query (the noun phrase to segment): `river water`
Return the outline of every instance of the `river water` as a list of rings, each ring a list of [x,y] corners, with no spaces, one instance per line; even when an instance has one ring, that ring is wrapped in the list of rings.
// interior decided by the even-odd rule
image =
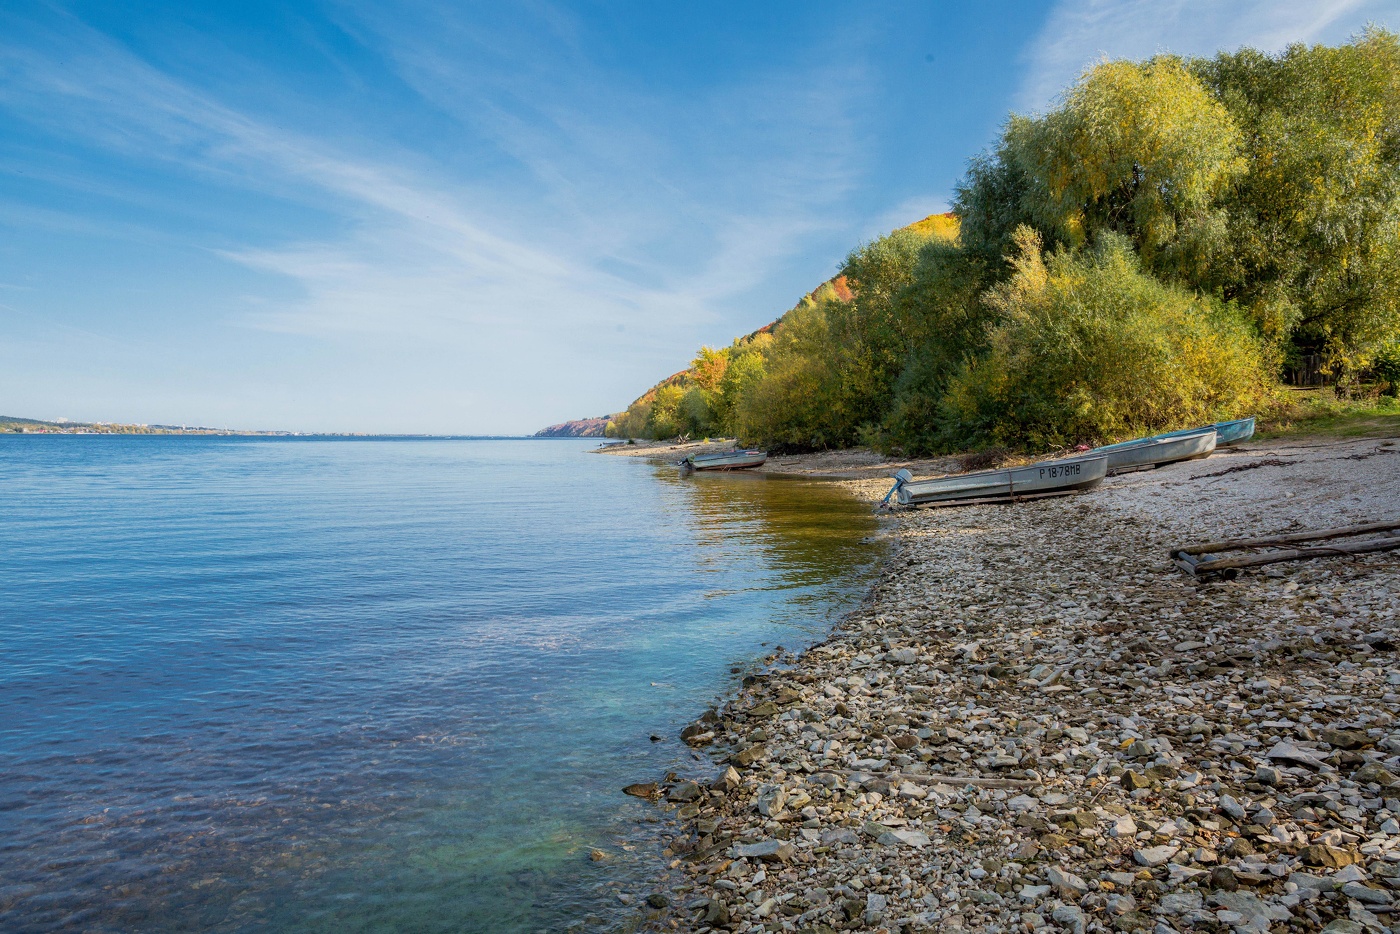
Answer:
[[[676,733],[779,643],[792,648],[818,640],[862,594],[880,550],[870,509],[827,485],[746,475],[678,477],[672,468],[588,453],[594,442],[0,435],[0,930],[550,931],[615,924],[619,889],[633,891],[657,863],[648,806],[618,792],[692,759]]]

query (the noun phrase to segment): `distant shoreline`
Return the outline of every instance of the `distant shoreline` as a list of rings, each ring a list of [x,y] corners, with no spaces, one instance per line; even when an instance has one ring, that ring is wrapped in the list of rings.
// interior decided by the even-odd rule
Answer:
[[[529,435],[454,435],[308,432],[208,430],[113,430],[74,428],[59,430],[23,430],[0,427],[0,436],[128,437],[171,438],[175,437],[198,438],[241,438],[307,440],[360,440],[521,441],[587,440],[567,437],[540,437]]]
[[[388,433],[372,432],[309,432],[220,428],[201,426],[63,421],[49,421],[0,415],[0,435],[91,435],[146,436],[290,438],[313,439],[377,439],[438,440],[549,440],[568,436],[473,434]]]

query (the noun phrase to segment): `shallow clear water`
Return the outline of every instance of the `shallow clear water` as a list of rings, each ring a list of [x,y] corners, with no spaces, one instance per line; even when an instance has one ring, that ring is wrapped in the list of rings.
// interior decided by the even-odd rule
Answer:
[[[585,918],[610,920],[618,905],[607,884],[651,869],[648,837],[637,830],[649,807],[619,795],[622,784],[651,779],[690,755],[675,734],[774,643],[793,646],[819,638],[858,597],[876,554],[869,508],[824,485],[741,475],[678,478],[673,469],[587,453],[593,442],[249,439],[0,436],[0,929],[554,931]],[[595,845],[617,855],[601,865],[587,858]]]

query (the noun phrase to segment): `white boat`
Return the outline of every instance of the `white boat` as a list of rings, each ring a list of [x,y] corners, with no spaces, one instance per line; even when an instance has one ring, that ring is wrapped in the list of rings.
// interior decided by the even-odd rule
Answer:
[[[1115,444],[1101,446],[1095,449],[1100,452],[1109,452],[1146,441],[1181,437],[1213,429],[1217,436],[1217,447],[1224,447],[1248,441],[1253,436],[1255,429],[1255,417],[1249,417],[1195,428],[1173,431]]]
[[[1157,436],[1106,446],[1092,450],[1089,454],[1107,457],[1108,471],[1110,475],[1132,470],[1152,468],[1183,460],[1207,457],[1216,449],[1218,439],[1215,427],[1208,427],[1188,432]]]
[[[676,464],[684,471],[727,471],[754,468],[766,462],[766,452],[758,450],[732,450],[708,454],[690,455]]]
[[[1012,501],[1021,499],[1063,495],[1091,488],[1102,482],[1107,473],[1107,459],[1100,455],[1087,454],[1078,457],[1042,462],[1022,467],[999,469],[952,475],[916,481],[906,468],[895,474],[896,485],[893,491],[901,505],[961,505],[982,502]]]

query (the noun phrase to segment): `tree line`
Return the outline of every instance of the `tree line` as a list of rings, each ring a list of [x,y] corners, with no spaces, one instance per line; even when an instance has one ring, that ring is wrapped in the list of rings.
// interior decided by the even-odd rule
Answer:
[[[689,369],[655,387],[609,425],[609,434],[628,437],[731,436],[782,451],[863,445],[914,455],[992,444],[1039,448],[1094,442],[1264,411],[1277,400],[1281,374],[1304,358],[1317,360],[1341,393],[1353,390],[1367,373],[1400,373],[1400,38],[1377,27],[1337,47],[1295,45],[1274,56],[1248,48],[1202,60],[1162,55],[1143,61],[1107,61],[1088,69],[1045,115],[1010,117],[993,149],[971,160],[951,210],[856,248],[835,279],[805,298],[774,325],[718,349],[702,348]]]

